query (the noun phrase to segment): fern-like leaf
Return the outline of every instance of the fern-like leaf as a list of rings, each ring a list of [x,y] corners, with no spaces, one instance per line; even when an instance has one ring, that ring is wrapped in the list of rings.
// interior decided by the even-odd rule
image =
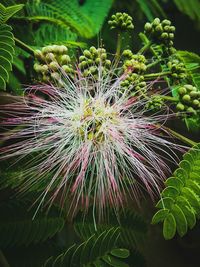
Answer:
[[[42,3],[35,3],[35,1],[31,1],[26,5],[26,9],[29,16],[24,19],[35,21],[43,21],[55,24],[64,27],[70,27],[71,30],[77,32],[81,36],[88,38],[90,38],[97,34],[112,4],[112,0],[104,1],[96,1],[88,0],[83,6],[79,6],[78,1],[72,0],[74,1],[68,0],[62,0],[54,1],[50,0]]]
[[[117,241],[120,235],[120,231],[119,228],[110,228],[110,229],[100,233],[101,234],[95,234],[90,237],[84,242],[78,245],[74,245],[62,254],[55,258],[51,258],[43,265],[46,267],[54,266],[67,267],[65,266],[72,267],[78,267],[83,266],[87,267],[94,266],[103,266],[101,267],[112,266],[126,267],[130,266],[123,261],[130,255],[128,250],[117,247]]]
[[[186,234],[188,230],[188,228],[192,229],[196,223],[196,219],[200,219],[200,145],[196,145],[189,151],[184,155],[183,159],[180,163],[178,169],[174,172],[173,177],[168,178],[165,183],[167,187],[163,190],[161,199],[156,206],[160,210],[153,216],[152,223],[155,224],[163,221],[163,234],[165,239],[169,239],[173,238],[177,230],[178,234],[182,236]]]
[[[24,5],[23,4],[15,5],[7,7],[6,7],[0,3],[0,24],[5,24],[8,19],[10,18],[16,13],[23,8]]]
[[[114,226],[115,227],[119,227],[121,235],[118,241],[120,246],[124,246],[130,248],[134,248],[135,250],[137,242],[140,241],[144,240],[145,235],[147,231],[147,227],[145,222],[143,218],[131,210],[127,209],[126,208],[125,212],[121,212],[119,216],[118,220],[116,220],[116,214],[113,214],[110,212],[108,221],[98,223],[96,227],[95,227],[92,215],[90,212],[87,214],[87,218],[83,222],[82,218],[77,216],[75,220],[74,225],[75,230],[79,237],[83,240],[85,240],[94,233],[99,233],[109,229]]]
[[[9,25],[5,24],[7,20],[11,17],[17,12],[22,9],[23,5],[15,5],[7,7],[6,7],[1,4],[0,5],[0,90],[5,90],[6,88],[6,84],[9,80],[9,73],[12,69],[12,65],[14,52],[14,37],[12,33],[12,29]]]
[[[200,21],[200,12],[199,14],[200,6],[200,1],[198,0],[186,0],[188,1],[182,0],[174,0],[174,2],[178,9],[182,12],[189,16],[191,19]]]
[[[19,199],[14,199],[12,200],[3,201],[0,205],[1,220],[0,225],[0,237],[1,235],[0,243],[0,247],[3,248],[9,247],[26,245],[39,243],[47,240],[51,238],[63,228],[64,222],[63,218],[59,214],[55,208],[53,212],[47,216],[39,213],[33,221],[33,209],[29,210],[32,204],[30,200],[19,201]]]
[[[9,73],[12,69],[12,64],[14,52],[14,38],[12,32],[12,28],[9,26],[5,24],[1,24],[3,25],[0,25],[0,90],[5,90],[6,88],[6,84],[9,80]]]

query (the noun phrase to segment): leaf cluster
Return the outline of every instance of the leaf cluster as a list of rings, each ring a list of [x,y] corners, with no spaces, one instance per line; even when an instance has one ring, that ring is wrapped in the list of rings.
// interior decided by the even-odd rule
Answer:
[[[199,144],[185,154],[182,161],[180,162],[179,167],[174,173],[172,177],[168,178],[165,183],[166,187],[162,192],[160,201],[158,202],[156,206],[159,210],[153,217],[152,222],[154,224],[161,222],[163,222],[163,235],[165,239],[172,239],[175,235],[176,231],[182,237],[187,233],[188,229],[192,229],[196,225],[196,220],[200,218],[200,174],[200,155]]]

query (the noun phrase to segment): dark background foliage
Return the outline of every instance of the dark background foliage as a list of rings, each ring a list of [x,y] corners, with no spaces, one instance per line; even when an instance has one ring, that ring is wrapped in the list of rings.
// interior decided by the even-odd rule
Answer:
[[[144,266],[151,267],[199,267],[200,231],[199,223],[181,239],[177,234],[174,239],[169,241],[164,240],[162,234],[162,227],[158,225],[154,226],[150,225],[152,215],[155,210],[154,203],[147,197],[141,201],[141,208],[136,208],[131,201],[125,218],[121,215],[121,224],[119,228],[115,218],[110,217],[110,223],[101,223],[96,234],[90,216],[83,225],[83,219],[79,213],[73,222],[67,220],[56,205],[48,215],[41,212],[33,222],[33,210],[29,210],[30,205],[43,188],[38,188],[33,192],[29,192],[28,196],[19,201],[14,194],[15,189],[22,178],[17,170],[7,173],[5,163],[2,163],[0,174],[1,178],[0,187],[0,266],[5,267],[12,266],[29,267],[44,266],[77,266],[76,259],[85,253],[85,257],[96,263],[86,266],[107,266],[108,257],[118,256],[113,259],[112,266],[124,266],[123,261],[133,267],[140,267]],[[169,18],[176,27],[175,45],[177,49],[191,51],[200,54],[200,0],[194,0],[114,0],[78,0],[70,1],[59,0],[53,1],[0,0],[6,6],[30,2],[32,6],[23,9],[9,21],[15,36],[34,48],[38,48],[53,42],[69,45],[72,52],[74,48],[77,54],[86,47],[93,45],[103,44],[110,52],[115,53],[116,39],[116,33],[110,31],[106,19],[115,12],[126,12],[133,17],[135,28],[133,37],[128,34],[124,36],[122,47],[137,51],[140,45],[137,35],[143,28],[144,23],[156,17]],[[29,83],[33,74],[27,67],[33,65],[27,53],[17,48],[14,58],[13,68],[6,93],[20,94],[22,89],[21,84]],[[181,129],[182,133],[189,136],[194,140],[199,141],[199,132],[190,134],[185,128],[182,122],[171,126]],[[59,15],[49,14],[45,8],[37,9],[40,2],[47,3],[57,8]],[[32,18],[37,15],[48,16],[47,20],[38,22],[39,18]],[[94,259],[90,253],[96,241],[95,252],[98,256]],[[48,22],[53,18],[60,20],[57,25]],[[104,238],[109,244],[106,251],[103,250]],[[116,248],[123,248],[122,254],[112,252]],[[131,255],[126,257],[126,248],[130,251]],[[68,262],[73,259],[74,263],[68,265]],[[77,244],[68,250],[73,243]],[[1,98],[2,102],[8,100]],[[32,22],[27,21],[27,16]],[[135,209],[136,213],[129,210]],[[15,197],[10,199],[11,195]]]

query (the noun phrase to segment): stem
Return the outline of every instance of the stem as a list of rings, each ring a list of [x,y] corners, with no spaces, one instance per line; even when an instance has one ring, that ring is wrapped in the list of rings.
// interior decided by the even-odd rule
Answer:
[[[0,266],[5,267],[10,267],[10,266],[7,261],[2,251],[0,249]]]
[[[31,55],[34,56],[35,52],[34,49],[33,49],[29,46],[20,40],[18,38],[14,37],[15,43],[16,45]]]
[[[167,71],[165,72],[153,73],[144,75],[144,78],[148,79],[149,78],[156,78],[165,76],[171,74],[171,71]]]
[[[179,100],[179,99],[174,97],[163,95],[157,95],[157,94],[154,96],[159,96],[160,97],[164,100],[174,102],[178,102]]]
[[[147,65],[147,69],[148,69],[160,63],[161,61],[162,60],[159,60],[155,61]]]
[[[139,36],[142,41],[144,44],[144,46],[140,49],[138,53],[140,54],[144,53],[149,49],[152,44],[152,43],[147,37],[144,33],[139,33]]]
[[[165,126],[162,126],[162,128],[166,130],[170,133],[175,137],[185,143],[191,146],[193,146],[197,145],[197,142],[194,141],[184,136],[179,133],[178,133],[175,131]]]
[[[152,43],[152,42],[149,41],[149,42],[142,47],[138,52],[139,54],[143,54],[144,53],[151,47]]]
[[[121,49],[122,39],[121,32],[119,32],[118,35],[117,40],[116,55],[116,61],[117,63],[120,57],[120,53]]]

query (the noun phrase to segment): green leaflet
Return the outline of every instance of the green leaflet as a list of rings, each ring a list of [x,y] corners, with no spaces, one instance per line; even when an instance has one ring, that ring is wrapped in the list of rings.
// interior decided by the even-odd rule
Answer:
[[[165,219],[164,221],[163,228],[163,235],[166,240],[172,239],[174,237],[176,230],[176,222],[174,217],[170,212]]]
[[[154,224],[164,221],[163,226],[163,234],[165,239],[171,239],[175,234],[176,230],[181,237],[187,233],[188,228],[193,228],[196,223],[196,219],[200,218],[200,145],[198,144],[192,148],[183,156],[183,160],[179,163],[179,168],[174,172],[173,177],[168,178],[165,183],[166,187],[161,194],[164,197],[159,200],[156,206],[159,210],[153,217],[152,222]]]

